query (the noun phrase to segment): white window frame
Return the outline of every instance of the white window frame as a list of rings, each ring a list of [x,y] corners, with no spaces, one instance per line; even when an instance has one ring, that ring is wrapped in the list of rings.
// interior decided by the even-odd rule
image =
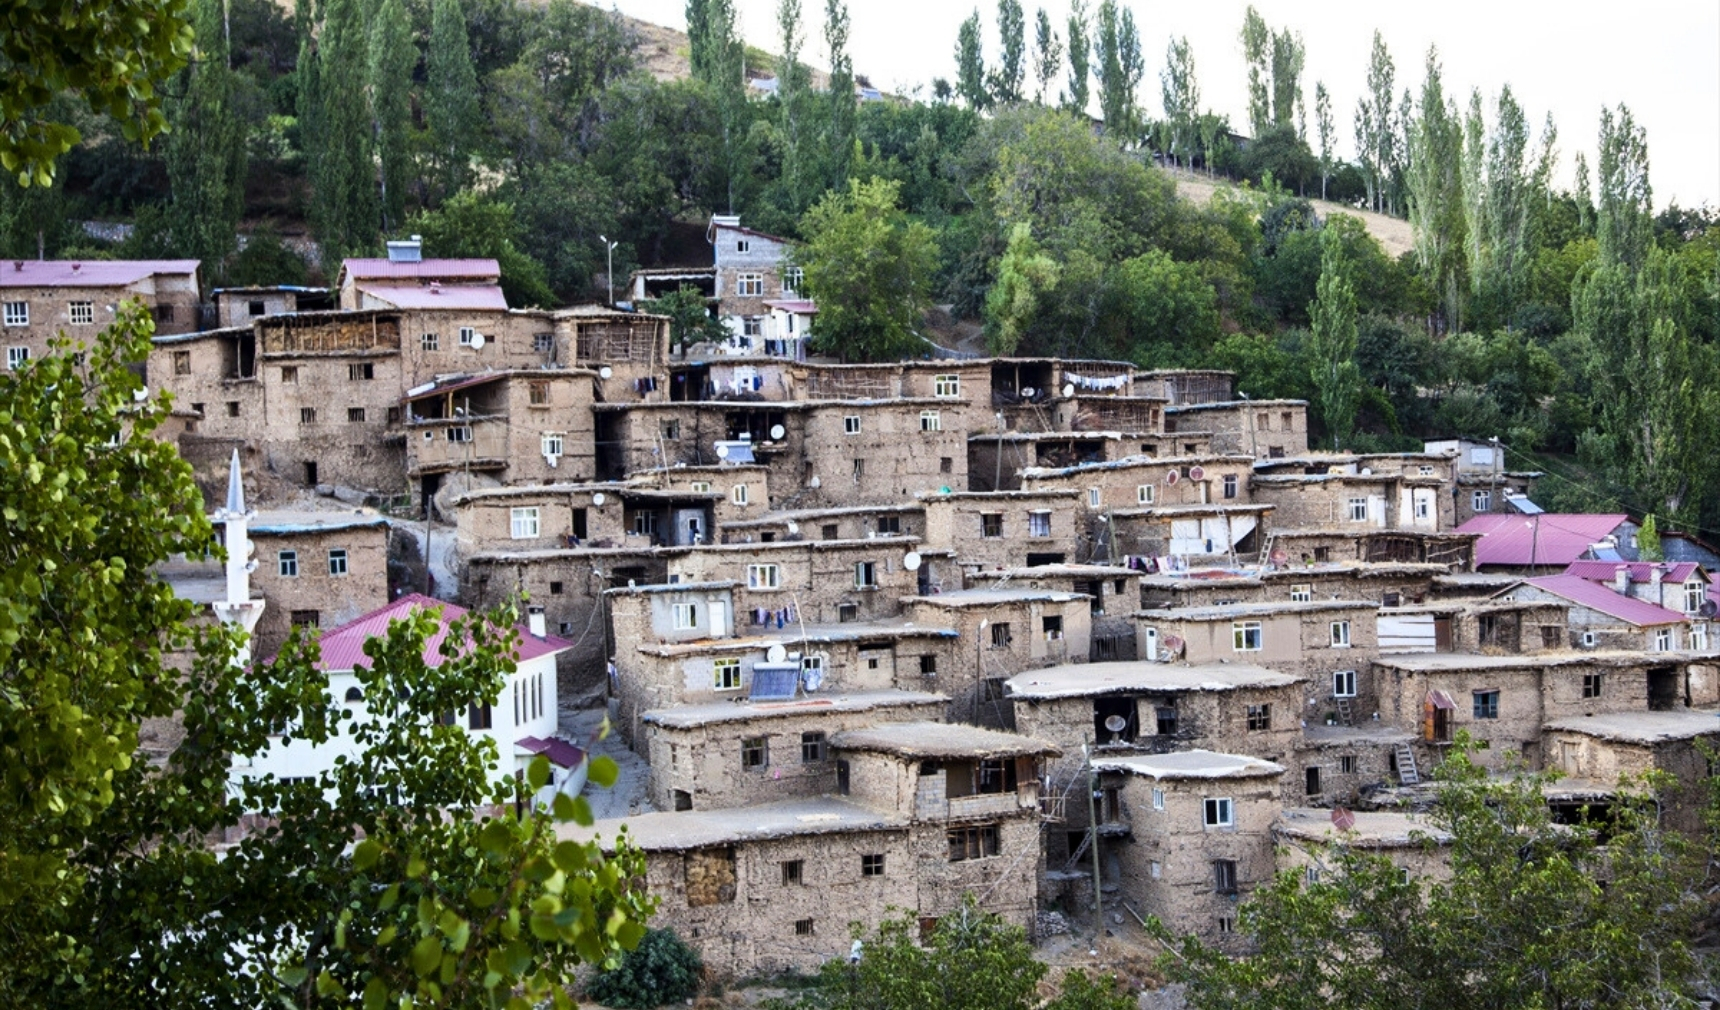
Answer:
[[[560,432],[544,432],[541,436],[541,450],[543,455],[550,457],[559,457],[565,453],[565,443],[564,434]]]
[[[1333,671],[1333,698],[1353,698],[1357,696],[1357,671],[1352,670]]]
[[[741,238],[736,240],[735,247],[735,251],[740,254],[744,254],[750,252],[750,240]]]
[[[1482,513],[1491,511],[1491,490],[1472,490],[1471,503],[1472,512]]]
[[[532,539],[541,536],[540,508],[534,506],[510,508],[510,539]]]
[[[1435,472],[1434,467],[1429,465],[1421,465],[1417,467],[1419,475],[1424,476],[1433,476]]]
[[[748,565],[747,572],[747,583],[750,590],[774,590],[781,588],[780,569],[779,565],[772,563],[757,563]]]
[[[1685,597],[1685,605],[1684,609],[1687,614],[1693,614],[1698,613],[1706,596],[1706,587],[1698,580],[1691,580],[1684,583]]]
[[[1156,497],[1156,485],[1150,484],[1142,484],[1137,487],[1137,503],[1143,505],[1150,505],[1154,504]]]
[[[21,327],[30,325],[29,301],[5,301],[3,305],[3,317],[5,326],[14,327]]]
[[[708,481],[695,481],[690,484],[690,493],[701,494],[710,493],[712,489],[712,484]]]
[[[1088,506],[1091,508],[1099,508],[1102,503],[1102,489],[1097,487],[1088,488]]]
[[[95,321],[94,303],[89,301],[74,301],[68,303],[68,320],[71,325],[93,325]]]
[[[870,561],[855,562],[854,573],[854,588],[859,589],[874,589],[878,587],[876,568],[876,562]]]
[[[277,552],[277,572],[280,578],[295,578],[299,576],[299,568],[297,551],[293,549],[285,549]]]
[[[844,426],[844,433],[848,435],[853,435],[860,434],[862,430],[862,420],[860,415],[846,415],[843,420]]]
[[[742,690],[744,677],[739,658],[719,658],[714,661],[713,666],[712,681],[714,690],[724,692]]]
[[[749,504],[749,496],[748,485],[744,483],[739,483],[732,486],[730,496],[733,504],[741,506],[745,506]]]
[[[1154,787],[1151,792],[1151,799],[1152,809],[1162,812],[1165,808],[1165,794],[1163,788],[1159,787]]]
[[[694,602],[673,603],[671,608],[672,628],[677,631],[696,630],[698,626],[698,604]]]
[[[760,337],[763,333],[763,322],[761,316],[744,316],[742,320],[742,335],[748,337]]]
[[[1366,522],[1368,517],[1367,498],[1362,498],[1351,498],[1347,499],[1348,520],[1352,522]]]
[[[736,297],[760,297],[764,295],[764,274],[759,272],[737,273],[736,280]]]
[[[1673,630],[1669,627],[1663,627],[1656,630],[1655,635],[1654,651],[1661,652],[1672,651],[1675,643],[1675,636]]]
[[[6,362],[7,370],[16,371],[29,361],[31,357],[30,348],[26,346],[13,346],[6,349]]]
[[[461,347],[471,347],[474,343],[478,333],[475,327],[460,327],[458,331],[458,342]]]
[[[1349,620],[1330,622],[1331,648],[1349,648],[1351,644],[1351,628]]]
[[[940,374],[934,376],[934,396],[938,398],[958,398],[960,394],[960,374]]]
[[[1290,598],[1291,602],[1312,602],[1312,584],[1292,584],[1290,588]]]
[[[1052,534],[1052,512],[1048,510],[1036,510],[1028,512],[1028,534],[1030,538],[1049,538]]]
[[[1708,648],[1708,624],[1699,622],[1691,625],[1691,650],[1705,652]]]
[[[1203,825],[1208,828],[1233,828],[1235,824],[1234,803],[1231,797],[1211,797],[1203,799]]]
[[[1233,651],[1240,652],[1262,652],[1264,635],[1262,621],[1235,621],[1233,625]],[[1254,643],[1251,647],[1248,643],[1251,632]]]
[[[920,414],[920,431],[925,432],[937,432],[942,430],[940,412],[935,410],[923,410]]]
[[[804,268],[797,266],[791,266],[784,269],[782,273],[781,286],[782,294],[787,295],[798,294],[804,284]]]
[[[1425,519],[1431,517],[1431,510],[1432,502],[1430,497],[1425,495],[1414,495],[1414,514],[1416,519]]]
[[[446,428],[446,439],[451,443],[469,443],[473,441],[472,428],[468,425],[456,425]]]
[[[343,577],[349,574],[349,561],[347,549],[342,548],[331,548],[328,552],[327,560],[328,564],[328,574],[332,577]]]

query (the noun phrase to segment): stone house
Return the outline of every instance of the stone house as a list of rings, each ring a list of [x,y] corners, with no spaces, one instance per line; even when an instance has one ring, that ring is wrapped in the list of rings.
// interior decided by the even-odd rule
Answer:
[[[1704,748],[1720,747],[1720,711],[1681,709],[1668,711],[1599,714],[1553,720],[1544,727],[1542,746],[1546,766],[1574,779],[1607,786],[1621,786],[1620,778],[1659,770],[1676,777],[1670,792],[1660,794],[1664,824],[1697,837],[1705,833],[1703,814],[1707,800],[1704,782],[1712,768]]]
[[[1712,583],[1707,570],[1697,562],[1627,562],[1583,560],[1570,564],[1563,573],[1609,587],[1615,592],[1690,616],[1694,621],[1701,616]]]
[[[49,340],[62,332],[72,340],[92,345],[97,334],[115,321],[121,303],[135,299],[151,312],[158,336],[194,332],[199,326],[198,260],[89,261],[14,260],[0,266],[0,345],[4,347],[4,367],[10,370],[46,353]]]
[[[1162,396],[1169,404],[1180,406],[1209,403],[1227,403],[1235,400],[1235,373],[1219,370],[1175,369],[1140,371],[1136,373],[1136,386],[1143,394]]]
[[[1478,514],[1459,526],[1457,532],[1476,536],[1475,569],[1479,571],[1525,576],[1558,573],[1577,560],[1608,557],[1630,561],[1636,557],[1638,526],[1623,514],[1571,514],[1539,513],[1531,514]]]
[[[1155,916],[1175,933],[1192,934],[1228,950],[1241,950],[1236,908],[1256,886],[1270,882],[1276,871],[1274,828],[1282,812],[1282,766],[1250,756],[1189,749],[1173,753],[1102,758],[1092,762],[1102,790],[1117,797],[1115,810],[1107,809],[1101,818],[1127,828],[1121,839],[1103,838],[1102,849],[1115,861],[1115,878],[1123,895],[1142,914]]]
[[[1304,601],[1318,599],[1370,600],[1384,607],[1399,607],[1424,601],[1430,593],[1432,579],[1449,571],[1445,565],[1413,563],[1326,562],[1315,564],[1254,567],[1234,569],[1200,569],[1188,572],[1144,575],[1140,580],[1143,607],[1208,607],[1224,602]]]
[[[1083,594],[1013,588],[997,590],[963,590],[902,599],[903,617],[913,625],[955,630],[959,638],[947,671],[939,670],[938,689],[951,697],[950,720],[990,726],[1011,727],[1013,714],[1004,689],[1007,679],[1025,670],[1071,663],[1085,663],[1090,654],[1091,615],[1088,597]]]
[[[903,536],[884,539],[784,541],[697,546],[668,555],[667,574],[673,580],[703,582],[730,579],[738,584],[734,599],[737,623],[764,624],[765,615],[792,609],[795,621],[829,624],[894,616],[901,611],[901,598],[915,596],[940,560],[935,552],[924,551],[917,538]]]
[[[1451,528],[1449,510],[1441,507],[1448,502],[1441,492],[1446,483],[1436,476],[1341,472],[1321,474],[1256,474],[1251,482],[1254,500],[1276,505],[1275,520],[1286,527],[1344,529],[1348,527],[1403,530],[1434,533]]]
[[[1452,840],[1450,834],[1432,824],[1424,815],[1392,811],[1345,811],[1347,827],[1340,828],[1335,822],[1338,813],[1331,809],[1303,807],[1286,807],[1274,827],[1280,870],[1298,871],[1310,884],[1332,876],[1338,869],[1332,857],[1334,848],[1348,848],[1387,858],[1411,880],[1437,882],[1450,877],[1449,846]]]
[[[1148,571],[1176,571],[1199,565],[1230,564],[1258,559],[1267,543],[1275,541],[1276,531],[1269,531],[1267,522],[1275,507],[1270,504],[1229,504],[1218,503],[1168,506],[1151,505],[1108,510],[1104,515],[1106,529],[1105,550],[1114,559]]]
[[[451,472],[482,473],[504,484],[558,480],[577,482],[593,478],[595,467],[592,415],[594,373],[584,370],[519,370],[454,376],[411,389],[403,399],[407,476],[418,485],[426,505],[440,485],[443,475]]]
[[[260,511],[249,525],[249,537],[255,544],[257,566],[251,576],[251,586],[267,603],[253,634],[253,653],[259,656],[273,655],[296,625],[313,629],[338,627],[389,604],[388,555],[390,528],[385,518],[373,512],[306,512]]]
[[[1530,501],[1542,474],[1538,471],[1512,471],[1508,469],[1504,447],[1496,443],[1458,438],[1424,442],[1427,453],[1450,456],[1455,476],[1451,487],[1456,524],[1461,525],[1477,515],[1493,513],[1509,515],[1540,510],[1519,508],[1516,503]]]
[[[1173,403],[1165,409],[1165,430],[1167,434],[1194,430],[1208,434],[1213,452],[1243,453],[1259,460],[1303,455],[1308,451],[1307,402],[1298,400],[1236,400],[1188,404]]]
[[[756,518],[737,519],[719,523],[719,536],[726,542],[750,542],[755,539],[764,542],[795,539],[822,540],[848,540],[874,538],[913,537],[923,540],[925,532],[924,508],[918,504],[864,505],[832,508],[800,509],[768,512]]]
[[[1440,564],[1455,572],[1468,572],[1474,570],[1476,534],[1462,531],[1432,532],[1424,530],[1379,529],[1358,524],[1346,524],[1346,528],[1305,527],[1277,524],[1271,531],[1271,552],[1292,566],[1350,561]]]
[[[628,529],[619,492],[623,488],[613,484],[568,482],[480,489],[455,497],[452,503],[456,527],[456,541],[462,556],[492,550],[524,551],[581,547],[620,547],[628,543]],[[643,539],[632,546],[647,547],[651,543]]]
[[[1137,456],[1156,461],[1208,455],[1208,441],[1201,435],[1168,436],[1156,431],[1132,432],[1113,430],[1039,431],[990,428],[980,422],[967,436],[969,491],[1002,491],[1022,489],[1023,471],[1058,471],[1079,466],[1118,462]]]
[[[427,294],[433,290],[447,289],[451,296],[463,289],[491,289],[499,297],[500,268],[496,260],[484,258],[423,258],[421,240],[413,239],[388,242],[386,258],[350,258],[343,261],[335,284],[341,309],[356,309],[386,307],[375,303],[386,302],[395,297],[405,297],[404,291],[415,290]]]
[[[784,263],[789,240],[741,226],[739,216],[714,215],[708,225],[706,239],[713,247],[714,286],[712,294],[718,301],[718,317],[732,332],[734,346],[747,350],[762,350],[766,317],[770,314],[765,300],[795,297],[800,286],[798,269],[789,269]]]
[[[1397,753],[1415,743],[1415,734],[1382,720],[1365,719],[1352,726],[1337,723],[1337,713],[1329,707],[1312,709],[1291,758],[1292,769],[1285,782],[1286,801],[1309,804],[1353,806],[1366,802],[1374,791],[1398,782]]]
[[[216,311],[217,328],[248,327],[252,319],[267,315],[293,314],[302,311],[324,311],[334,308],[333,294],[327,289],[285,285],[218,288],[211,292]]]
[[[1082,492],[1082,508],[1096,515],[1116,509],[1134,509],[1144,506],[1169,507],[1198,504],[1250,504],[1251,463],[1246,457],[1210,455],[1155,457],[1136,455],[1110,461],[1087,463],[1058,468],[1030,468],[1020,471],[1021,486],[1026,490],[1071,489]]]
[[[1015,588],[1046,589],[1089,596],[1091,659],[1095,661],[1135,659],[1135,613],[1140,601],[1138,585],[1141,573],[1131,568],[1090,564],[1057,564],[999,571],[976,571],[968,574],[965,588],[983,590]]]
[[[1454,599],[1382,609],[1377,620],[1381,654],[1448,652],[1503,654],[1525,654],[1563,651],[1571,648],[1567,630],[1567,607],[1561,602]]]
[[[1681,650],[1706,651],[1709,645],[1709,620],[1615,591],[1606,584],[1594,582],[1576,575],[1555,575],[1529,579],[1498,594],[1495,599],[1558,605],[1566,608],[1571,647],[1629,649],[1662,652]]]
[[[1091,557],[1091,547],[1084,550],[1077,525],[1078,492],[1070,490],[974,492],[959,491],[924,495],[920,499],[925,517],[927,546],[952,552],[964,571],[972,573],[1086,561]]]
[[[1340,698],[1360,712],[1371,712],[1376,704],[1368,675],[1370,661],[1378,652],[1375,604],[1366,601],[1314,600],[1260,604],[1241,603],[1210,607],[1153,610],[1138,612],[1137,655],[1199,665],[1223,662],[1251,663],[1309,678],[1308,704]]]

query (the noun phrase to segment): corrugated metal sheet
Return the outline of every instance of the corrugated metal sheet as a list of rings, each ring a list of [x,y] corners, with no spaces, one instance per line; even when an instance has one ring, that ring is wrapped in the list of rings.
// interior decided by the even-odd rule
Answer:
[[[1437,652],[1434,614],[1429,613],[1409,614],[1380,614],[1377,624],[1378,650],[1382,653],[1411,654]]]
[[[155,274],[183,275],[196,273],[200,260],[180,260],[92,261],[14,261],[0,269],[0,288],[27,287],[98,287],[131,285]]]
[[[500,273],[498,260],[483,258],[452,258],[426,259],[415,262],[396,262],[383,258],[352,258],[344,261],[341,270],[343,277],[358,281],[373,279],[431,280],[448,278],[487,279],[499,279]]]
[[[1629,518],[1623,514],[1548,514],[1530,517],[1514,514],[1493,514],[1477,515],[1459,527],[1456,532],[1478,534],[1475,560],[1477,565],[1531,565],[1564,566],[1581,558],[1589,546],[1604,539]]]
[[[552,763],[564,768],[575,768],[585,760],[586,754],[582,749],[567,741],[556,738],[541,738],[527,736],[516,740],[516,749],[535,755],[540,754],[547,756]]]
[[[373,638],[386,636],[391,622],[405,617],[420,608],[440,608],[439,629],[426,640],[423,656],[426,663],[433,666],[440,664],[445,657],[442,647],[452,621],[467,614],[465,608],[417,594],[409,594],[386,606],[322,634],[319,639],[321,650],[320,668],[326,671],[346,671],[369,665],[369,658],[363,652],[364,643]],[[515,625],[519,637],[515,654],[516,661],[531,660],[569,648],[572,644],[556,636],[534,637],[525,625]]]
[[[1586,560],[1578,560],[1568,565],[1563,574],[1599,582],[1612,582],[1619,567],[1628,569],[1629,581],[1633,583],[1649,583],[1653,581],[1652,572],[1658,566],[1652,562],[1629,562]],[[1680,583],[1690,580],[1699,567],[1695,562],[1662,563],[1662,581]]]
[[[1525,580],[1527,584],[1577,604],[1640,627],[1654,626],[1686,622],[1686,615],[1651,603],[1620,594],[1600,584],[1573,575],[1556,575]]]
[[[506,310],[508,306],[501,288],[495,285],[455,284],[432,286],[359,283],[358,291],[398,309],[438,309]]]

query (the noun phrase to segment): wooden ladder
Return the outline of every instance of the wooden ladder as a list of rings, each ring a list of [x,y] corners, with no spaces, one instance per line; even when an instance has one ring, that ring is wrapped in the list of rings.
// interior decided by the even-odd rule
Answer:
[[[1397,774],[1402,785],[1414,785],[1419,783],[1419,776],[1415,756],[1409,744],[1401,742],[1396,749]]]
[[[1346,727],[1354,727],[1354,716],[1351,698],[1345,697],[1335,697],[1335,703],[1339,722]]]
[[[1092,843],[1095,835],[1095,830],[1092,826],[1083,835],[1081,842],[1070,856],[1064,868],[1065,874],[1074,872],[1084,854]]]

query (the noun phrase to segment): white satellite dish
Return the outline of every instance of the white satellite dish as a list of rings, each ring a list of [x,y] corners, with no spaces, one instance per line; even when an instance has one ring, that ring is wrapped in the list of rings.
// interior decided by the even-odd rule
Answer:
[[[1035,389],[1032,387],[1023,387],[1020,394],[1025,397],[1030,398],[1035,395]]]
[[[786,431],[785,427],[780,424],[772,426],[770,430],[770,437],[774,440],[780,440],[785,437]]]
[[[786,522],[786,530],[788,534],[793,535],[798,534],[800,530],[799,524],[796,522],[791,520]]]
[[[783,645],[779,644],[775,644],[770,646],[767,652],[767,660],[772,663],[779,663],[784,662],[787,656],[787,651]]]
[[[722,459],[726,459],[729,454],[729,446],[720,443],[715,446],[715,451],[717,456]]]
[[[1071,383],[1066,383],[1062,388],[1062,395],[1066,398],[1072,397],[1075,392],[1075,386]]]
[[[916,571],[921,567],[922,559],[919,553],[915,552],[909,552],[904,557],[903,562],[903,566],[908,572]]]
[[[480,350],[486,345],[486,338],[481,334],[474,334],[471,340],[470,345],[473,350]]]
[[[821,487],[821,478],[817,475],[813,475],[809,481],[809,486],[813,489],[817,489]]]
[[[591,500],[594,506],[602,506],[606,501],[606,495],[601,492],[593,493]]]
[[[1127,728],[1127,721],[1125,717],[1119,714],[1112,714],[1105,719],[1104,726],[1109,732],[1116,733],[1121,733]]]
[[[148,387],[140,387],[138,390],[134,391],[133,396],[134,401],[139,402],[146,400],[149,396]]]
[[[601,379],[607,380],[613,377],[613,369],[608,366],[601,366],[598,372]]]

